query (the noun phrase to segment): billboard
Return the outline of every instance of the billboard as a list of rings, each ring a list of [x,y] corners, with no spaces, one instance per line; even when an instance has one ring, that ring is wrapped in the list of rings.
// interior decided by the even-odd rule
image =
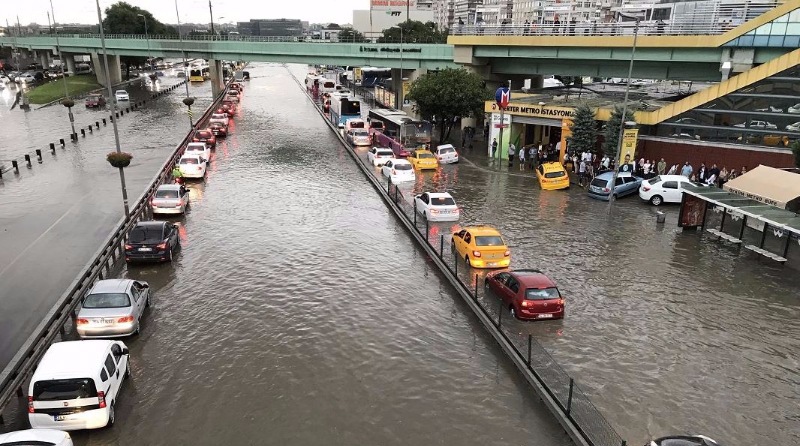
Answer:
[[[370,0],[370,9],[373,11],[390,11],[394,10],[401,11],[399,10],[405,11],[407,7],[409,9],[416,10],[416,0]]]

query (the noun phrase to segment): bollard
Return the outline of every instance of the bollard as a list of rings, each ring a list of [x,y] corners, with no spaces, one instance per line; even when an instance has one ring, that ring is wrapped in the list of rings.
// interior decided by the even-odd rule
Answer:
[[[41,149],[36,149],[35,152],[37,156],[39,164],[40,162],[41,164],[43,160],[42,158],[42,154]]]
[[[570,417],[572,399],[573,393],[574,382],[573,378],[570,377],[569,385],[568,402],[567,400],[566,414]]]
[[[527,363],[530,369],[531,366],[531,358],[532,340],[532,336],[530,333],[528,336],[528,342],[527,359]]]
[[[86,128],[89,130],[89,133],[93,133],[93,129],[91,125]]]
[[[416,229],[417,221],[417,216],[418,212],[417,211],[416,200],[414,200],[413,205],[414,224],[415,229]]]
[[[54,143],[50,143],[49,146],[50,149],[53,154],[55,153],[55,145]]]
[[[119,116],[124,116],[124,110],[120,109],[119,114]]]
[[[475,277],[475,282],[474,297],[477,302],[478,296],[478,288],[479,276],[476,272]]]
[[[80,129],[81,136],[84,137],[86,136],[85,131],[84,129]]]
[[[16,174],[19,174],[19,169],[18,162],[15,160],[13,160],[11,161],[12,165],[13,169],[14,169]]]
[[[104,119],[103,117],[102,122],[104,126],[107,125],[107,122],[105,118]]]
[[[100,126],[99,121],[96,121],[95,125],[98,130]]]
[[[426,224],[425,229],[425,236],[426,242],[428,242],[429,232],[429,222],[427,218],[425,220]]]
[[[500,329],[502,328],[502,323],[503,305],[503,301],[501,300],[497,303],[499,304],[498,317],[497,328]]]
[[[63,138],[59,140],[60,144],[62,147],[62,149],[65,145],[65,141]]]
[[[128,112],[130,112],[130,108],[126,107],[125,111]]]
[[[120,117],[119,112],[115,112],[114,117],[119,117],[119,115]]]
[[[29,154],[25,154],[24,157],[25,160],[28,168],[32,167],[31,159]]]
[[[444,236],[442,233],[440,236],[440,250],[439,254],[440,258],[443,258],[443,250],[444,240]]]
[[[460,260],[458,257],[456,252],[454,250],[453,254],[454,262],[454,275],[457,277],[458,264]]]
[[[660,224],[666,223],[665,222],[666,214],[662,211],[657,211],[657,223]]]

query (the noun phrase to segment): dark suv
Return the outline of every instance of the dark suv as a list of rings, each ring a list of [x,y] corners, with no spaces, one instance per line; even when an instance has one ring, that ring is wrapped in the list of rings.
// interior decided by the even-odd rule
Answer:
[[[178,226],[165,221],[144,221],[136,224],[131,230],[128,235],[128,239],[125,245],[125,262],[144,261],[172,261],[173,257],[173,252],[180,247],[178,232]]]
[[[521,270],[493,272],[488,274],[485,283],[486,289],[491,291],[502,300],[512,316],[521,319],[537,320],[542,319],[559,319],[564,317],[564,298],[560,293],[555,283],[540,271],[533,269],[521,269]]]

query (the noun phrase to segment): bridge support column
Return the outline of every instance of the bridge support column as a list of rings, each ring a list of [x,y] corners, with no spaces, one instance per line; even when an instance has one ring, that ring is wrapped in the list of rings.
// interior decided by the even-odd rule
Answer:
[[[62,53],[63,60],[64,59],[61,64],[66,64],[65,67],[67,72],[73,74],[75,73],[76,68],[75,63],[74,54],[70,53]]]
[[[391,69],[392,89],[395,93],[395,100],[394,109],[401,110],[403,106],[403,70],[394,68]]]
[[[47,69],[49,66],[51,58],[50,57],[50,53],[47,51],[39,51],[38,54],[39,60],[39,64],[41,64],[43,69]]]
[[[112,86],[121,82],[122,82],[122,75],[120,63],[120,56],[109,55],[107,56],[108,68],[108,75],[110,79],[107,80],[105,76],[105,66],[103,62],[103,56],[97,53],[92,53],[91,55],[94,69],[99,85],[108,86],[109,81]]]
[[[212,96],[217,96],[224,89],[224,85],[223,72],[222,62],[219,60],[209,59],[209,66],[210,78],[212,89]]]

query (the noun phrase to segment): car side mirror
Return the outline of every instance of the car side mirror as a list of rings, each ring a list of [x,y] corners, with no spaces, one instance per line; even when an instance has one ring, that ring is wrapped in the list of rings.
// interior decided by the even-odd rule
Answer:
[[[176,224],[177,225],[173,225],[173,227],[175,230],[179,230],[179,226]]]
[[[122,354],[125,355],[129,355],[130,353],[128,348],[127,347],[123,347],[125,348],[122,348]]]
[[[149,284],[145,283],[144,283],[140,285],[144,288],[149,288]]]

